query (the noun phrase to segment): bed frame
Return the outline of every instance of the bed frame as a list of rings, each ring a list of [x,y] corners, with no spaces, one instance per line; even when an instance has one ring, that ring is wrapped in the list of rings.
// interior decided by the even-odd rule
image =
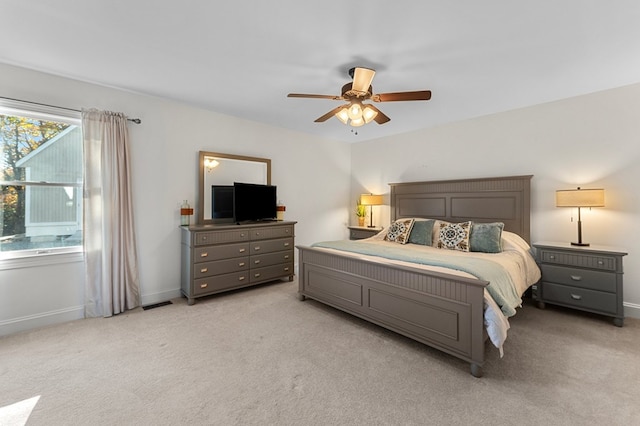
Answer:
[[[482,377],[486,335],[483,317],[484,308],[483,295],[487,281],[467,278],[405,266],[378,263],[373,260],[335,253],[312,247],[299,246],[299,299],[310,298],[341,310],[455,356],[470,363],[471,374],[476,377]],[[530,242],[530,185],[531,175],[521,176],[390,184],[391,221],[406,217],[423,217],[458,222],[471,220],[475,222],[503,222],[507,231],[514,232]]]

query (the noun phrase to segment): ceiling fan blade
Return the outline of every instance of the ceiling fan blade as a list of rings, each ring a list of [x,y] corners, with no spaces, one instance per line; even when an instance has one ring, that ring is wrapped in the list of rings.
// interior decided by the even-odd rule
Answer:
[[[347,103],[346,105],[342,105],[335,108],[330,111],[322,116],[313,121],[315,122],[323,122],[334,116],[335,114],[343,108],[349,105]]]
[[[370,104],[367,104],[368,107],[371,108],[377,112],[377,114],[373,119],[378,125],[386,123],[390,121],[390,118],[379,110],[379,109],[374,106]]]
[[[353,79],[352,90],[366,94],[368,91],[372,81],[375,74],[375,70],[367,68],[356,67],[354,70]]]
[[[383,93],[374,95],[370,98],[376,102],[408,101],[425,101],[431,99],[431,91],[426,90],[424,91],[398,92],[392,93]]]
[[[297,98],[306,98],[321,99],[342,100],[343,100],[343,96],[331,95],[309,94],[290,93],[286,96],[288,97]]]

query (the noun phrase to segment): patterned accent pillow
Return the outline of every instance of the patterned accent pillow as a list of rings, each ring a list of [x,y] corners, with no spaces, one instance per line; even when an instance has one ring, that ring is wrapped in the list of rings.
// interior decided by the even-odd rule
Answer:
[[[470,247],[469,243],[470,233],[472,223],[471,221],[458,223],[451,223],[443,221],[439,223],[438,238],[436,247],[440,248],[463,251],[468,252]]]
[[[395,242],[402,244],[407,244],[414,222],[413,218],[408,219],[399,219],[393,222],[389,227],[386,235],[384,240],[388,241]]]

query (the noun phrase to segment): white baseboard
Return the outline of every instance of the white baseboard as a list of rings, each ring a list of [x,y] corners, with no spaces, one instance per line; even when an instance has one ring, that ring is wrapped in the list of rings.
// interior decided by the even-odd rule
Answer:
[[[624,308],[624,316],[627,317],[640,319],[640,305],[625,302],[624,304],[623,302]]]
[[[84,318],[84,306],[77,306],[59,310],[40,313],[39,314],[10,319],[11,320],[0,321],[0,336],[4,336],[20,332],[71,321]]]
[[[174,290],[166,291],[157,293],[142,295],[141,298],[141,306],[145,306],[149,305],[164,302],[176,298],[181,297],[181,292],[179,288]]]

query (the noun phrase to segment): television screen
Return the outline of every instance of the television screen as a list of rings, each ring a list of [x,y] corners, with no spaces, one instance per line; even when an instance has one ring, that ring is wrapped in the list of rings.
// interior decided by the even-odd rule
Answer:
[[[212,204],[211,209],[212,215],[212,219],[227,219],[231,222],[234,218],[234,185],[211,185],[211,194]]]
[[[234,182],[234,211],[235,221],[239,222],[246,221],[275,220],[277,214],[277,203],[276,186]]]

